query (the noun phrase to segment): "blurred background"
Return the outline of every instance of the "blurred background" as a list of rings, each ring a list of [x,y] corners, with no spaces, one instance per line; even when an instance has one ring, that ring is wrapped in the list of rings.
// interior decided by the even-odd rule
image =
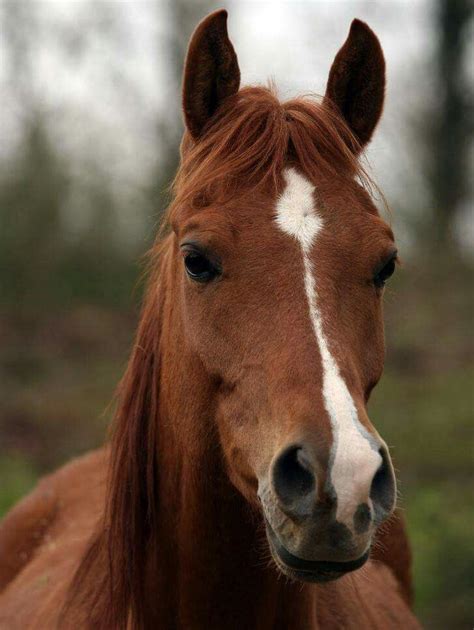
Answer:
[[[126,362],[137,320],[141,291],[142,258],[153,238],[168,199],[166,190],[176,169],[178,145],[181,133],[180,80],[186,44],[197,21],[222,3],[199,0],[106,2],[78,0],[49,2],[6,1],[0,2],[0,301],[0,515],[33,486],[37,478],[70,458],[102,442],[110,416],[109,403]],[[472,628],[474,595],[473,490],[473,268],[474,257],[472,103],[474,70],[473,3],[467,0],[249,2],[227,0],[230,35],[238,52],[244,84],[276,80],[282,98],[309,92],[323,93],[329,67],[355,16],[367,21],[380,37],[388,64],[388,85],[385,115],[367,156],[371,171],[388,199],[403,265],[386,292],[387,364],[385,375],[371,402],[371,418],[391,447],[400,478],[401,504],[406,513],[415,552],[416,610],[428,628]]]

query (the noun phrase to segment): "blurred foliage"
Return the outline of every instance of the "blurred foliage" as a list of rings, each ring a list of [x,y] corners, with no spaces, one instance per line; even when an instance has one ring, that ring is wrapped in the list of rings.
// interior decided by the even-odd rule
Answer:
[[[428,628],[462,628],[469,619],[474,593],[474,548],[472,544],[472,524],[474,520],[474,504],[472,500],[472,446],[473,434],[472,419],[473,399],[465,394],[473,389],[474,368],[464,368],[433,375],[412,376],[389,369],[375,393],[371,406],[372,419],[391,449],[400,482],[400,505],[405,511],[408,522],[415,562],[414,567],[417,609]]]
[[[103,441],[112,410],[110,401],[125,365],[136,322],[140,290],[134,289],[141,271],[140,257],[150,242],[167,198],[165,189],[176,168],[181,127],[176,108],[156,114],[154,130],[159,157],[134,198],[133,211],[140,227],[134,238],[124,243],[119,217],[126,203],[96,154],[98,147],[91,147],[79,166],[54,138],[55,115],[47,110],[34,90],[34,34],[41,31],[35,11],[15,2],[2,5],[5,42],[9,47],[10,93],[27,108],[22,114],[20,138],[10,153],[0,158],[0,445],[0,515],[25,493],[42,474]],[[449,229],[458,209],[434,207],[413,235],[417,245],[387,289],[385,297],[388,353],[386,374],[369,404],[373,421],[392,449],[401,482],[401,504],[406,511],[415,555],[415,572],[418,613],[429,628],[462,628],[471,626],[474,576],[472,476],[473,349],[472,316],[474,312],[471,262],[461,255],[452,239],[439,248],[439,216]],[[424,170],[439,173],[429,181],[433,198],[440,195],[462,205],[458,192],[450,198],[450,178],[440,182],[441,167],[433,165],[434,146],[443,146],[440,157],[449,164],[450,120],[456,121],[456,135],[469,132],[460,124],[466,120],[462,98],[462,116],[454,114],[458,86],[449,84],[450,93],[425,125],[421,137],[430,156]],[[180,71],[186,42],[197,19],[207,11],[208,2],[177,1],[156,5],[168,15],[169,97],[179,102]],[[85,11],[87,28],[97,30],[103,42],[120,32],[110,3],[97,3],[100,10],[95,23]],[[80,55],[86,45],[86,32],[70,33],[58,30],[63,55]],[[459,64],[459,42],[450,40],[451,29],[441,24],[446,55],[454,47]],[[80,230],[72,230],[67,219],[72,203],[74,212],[86,219]],[[399,204],[408,209],[413,201],[401,183]],[[439,20],[447,19],[448,7],[440,1]],[[464,9],[456,3],[453,19],[458,20]],[[436,56],[438,69],[443,65],[441,44]],[[463,181],[462,189],[466,195],[470,187]],[[457,23],[458,34],[465,28]],[[464,166],[466,157],[457,157]]]
[[[374,392],[369,407],[371,419],[390,447],[399,479],[400,505],[405,510],[414,554],[414,570],[417,610],[427,628],[465,628],[472,617],[472,607],[474,599],[474,548],[472,544],[472,527],[474,512],[472,477],[474,434],[473,416],[474,404],[474,379],[472,321],[474,310],[474,292],[469,290],[472,280],[472,266],[451,252],[434,258],[414,257],[403,266],[386,289],[385,302],[388,353],[386,370],[381,382]]]
[[[0,456],[0,478],[3,482],[0,494],[0,514],[4,514],[9,508],[29,491],[33,487],[38,475],[38,471],[31,461],[26,458],[24,453],[20,451],[16,454],[12,453]]]
[[[128,300],[136,275],[129,252],[119,250],[114,201],[105,181],[88,180],[87,205],[94,209],[89,224],[80,237],[72,241],[65,240],[63,212],[72,185],[67,166],[49,139],[45,119],[37,112],[26,122],[23,142],[5,169],[0,170],[0,288],[4,307],[31,313],[63,304],[71,305],[86,302],[116,305]]]

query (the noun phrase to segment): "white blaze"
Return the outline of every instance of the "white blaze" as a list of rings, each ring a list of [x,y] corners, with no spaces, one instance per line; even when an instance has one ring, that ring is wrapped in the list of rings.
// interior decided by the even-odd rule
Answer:
[[[367,502],[372,478],[382,461],[381,457],[371,444],[376,442],[359,421],[357,411],[351,395],[341,375],[335,360],[330,351],[323,329],[323,324],[318,304],[319,298],[315,273],[310,256],[311,250],[323,225],[322,218],[317,214],[314,201],[315,187],[293,168],[285,170],[286,187],[277,203],[276,223],[283,231],[298,240],[301,246],[304,272],[304,283],[310,318],[321,355],[323,372],[323,400],[332,426],[333,440],[331,455],[331,482],[337,495],[337,519],[352,528],[353,515],[358,504]]]

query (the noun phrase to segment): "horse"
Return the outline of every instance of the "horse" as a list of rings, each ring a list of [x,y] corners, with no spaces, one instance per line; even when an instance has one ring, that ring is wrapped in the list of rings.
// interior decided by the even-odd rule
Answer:
[[[411,555],[403,520],[396,510],[396,483],[389,450],[368,418],[367,401],[382,372],[384,359],[382,300],[384,285],[396,268],[397,254],[393,233],[376,209],[371,181],[360,160],[382,113],[385,85],[385,61],[378,38],[364,22],[353,20],[347,39],[332,63],[324,98],[300,97],[281,103],[271,87],[241,87],[238,60],[227,31],[227,13],[221,9],[203,20],[192,35],[186,59],[183,82],[184,133],[179,166],[164,229],[151,250],[148,284],[131,358],[121,384],[110,444],[71,462],[48,477],[7,515],[0,529],[0,628],[213,629],[419,628],[411,607]]]

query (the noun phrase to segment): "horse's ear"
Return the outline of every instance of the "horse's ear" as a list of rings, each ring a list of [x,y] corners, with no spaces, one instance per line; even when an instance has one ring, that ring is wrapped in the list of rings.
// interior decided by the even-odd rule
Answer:
[[[227,11],[219,10],[206,17],[197,27],[191,39],[189,46],[185,64],[183,83],[183,105],[185,124],[191,135],[195,139],[199,138],[206,124],[226,97],[234,94],[238,91],[240,83],[240,72],[236,54],[227,34]]]
[[[383,109],[385,86],[385,62],[382,49],[379,40],[372,30],[362,21],[356,19],[352,22],[348,37],[336,56],[331,68],[326,89],[325,101],[329,101],[336,106],[358,142],[356,151],[361,149],[368,143],[379,120]]]

